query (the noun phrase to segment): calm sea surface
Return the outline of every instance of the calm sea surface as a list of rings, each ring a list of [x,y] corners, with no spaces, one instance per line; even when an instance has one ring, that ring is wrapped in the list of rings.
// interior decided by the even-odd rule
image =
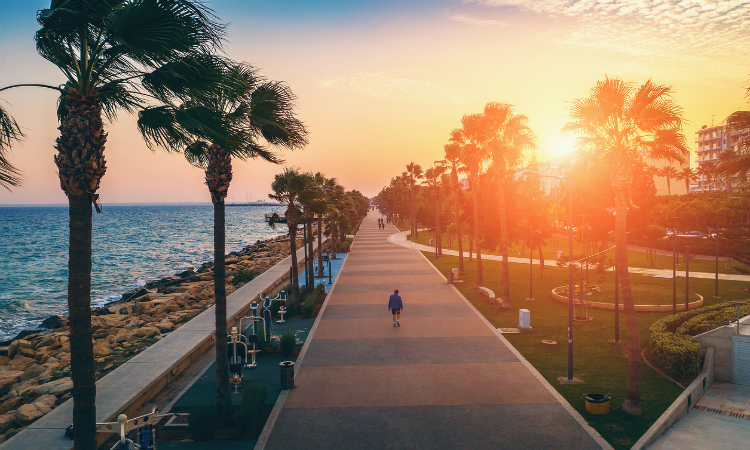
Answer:
[[[125,292],[139,286],[150,280],[164,277],[213,259],[213,206],[109,206],[105,205],[102,214],[93,213],[92,305],[97,306],[119,298]],[[9,339],[21,330],[36,328],[43,319],[52,314],[67,313],[68,207],[0,207],[0,340]],[[264,222],[264,216],[278,207],[226,207],[226,253],[238,250],[251,243],[285,233],[285,226],[274,231]]]

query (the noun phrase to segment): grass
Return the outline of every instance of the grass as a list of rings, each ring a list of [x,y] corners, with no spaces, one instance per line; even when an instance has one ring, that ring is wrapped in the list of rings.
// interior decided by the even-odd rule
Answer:
[[[669,288],[660,286],[644,285],[631,285],[635,305],[672,305],[672,292],[671,285]],[[601,292],[594,292],[586,297],[587,301],[593,302],[610,303],[614,303],[614,284],[601,285]],[[677,297],[677,301],[678,305],[684,304],[684,290],[679,290]],[[699,301],[698,295],[693,292],[690,296],[689,302]],[[596,284],[596,280],[592,279],[592,284]],[[681,283],[679,287],[685,289]],[[564,295],[568,295],[566,289]],[[622,304],[621,298],[619,303]],[[596,279],[600,278],[597,275]]]
[[[590,322],[575,322],[573,327],[574,349],[574,374],[586,383],[581,385],[560,385],[556,379],[567,374],[567,305],[551,300],[549,292],[553,288],[567,283],[567,269],[552,266],[545,270],[546,279],[534,279],[535,301],[523,301],[528,295],[528,265],[510,263],[510,310],[505,310],[498,304],[491,304],[479,292],[476,286],[476,264],[465,259],[465,273],[455,285],[474,306],[496,327],[501,328],[518,326],[518,309],[530,309],[533,334],[506,334],[509,341],[615,449],[629,449],[653,423],[673,402],[682,391],[680,387],[661,377],[646,365],[641,363],[642,383],[642,416],[636,417],[623,412],[621,408],[624,400],[628,365],[624,341],[628,338],[624,314],[620,314],[620,345],[610,341],[614,338],[614,311],[589,309],[589,315],[595,319]],[[713,280],[693,279],[690,287],[703,296],[707,305],[729,300],[746,300],[749,296],[741,290],[749,285],[744,282],[720,281],[721,299],[713,299]],[[604,416],[594,416],[585,411],[584,393],[604,393],[611,396],[610,413]],[[500,269],[501,263],[497,261],[483,261],[485,285],[501,297]],[[638,313],[639,334],[642,348],[648,346],[649,328],[652,323],[669,313]],[[671,292],[672,279],[661,279],[631,274],[631,284]],[[435,261],[434,253],[422,252],[444,274],[458,266],[457,257],[444,256]],[[615,277],[613,273],[596,274],[597,279],[603,287],[612,286]],[[555,340],[559,345],[549,346],[541,344],[540,340]]]
[[[628,261],[630,267],[661,269],[672,269],[672,255],[655,255],[653,264],[647,253],[634,250],[628,250]],[[542,246],[544,256],[547,264],[554,265],[557,257],[556,251],[568,252],[567,241],[558,236],[556,249],[551,243],[552,239],[548,239],[548,245]],[[690,266],[690,272],[700,272],[715,273],[715,260],[697,259],[691,257]],[[512,244],[509,250],[509,257],[529,257],[528,247],[521,244]],[[419,237],[414,241],[421,244],[429,245],[429,240],[434,238],[434,233],[429,231],[419,231]],[[457,240],[453,239],[448,247],[448,237],[443,234],[443,249],[458,250]],[[574,256],[579,257],[583,255],[583,244],[574,240]],[[720,257],[719,266],[719,273],[736,274],[741,274],[739,271],[725,271],[723,257]],[[482,248],[482,254],[500,255],[500,248]],[[684,253],[681,253],[677,267],[678,271],[685,271]],[[469,240],[463,239],[463,249],[468,255]],[[613,260],[615,250],[611,250],[606,253],[607,260]],[[538,258],[538,252],[535,248],[534,258]],[[733,261],[732,266],[741,265]],[[408,223],[406,229],[401,231],[409,230]],[[591,266],[595,266],[592,261]]]

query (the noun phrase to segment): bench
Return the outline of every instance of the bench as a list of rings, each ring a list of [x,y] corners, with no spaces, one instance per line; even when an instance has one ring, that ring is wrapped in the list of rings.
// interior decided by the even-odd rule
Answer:
[[[496,298],[494,293],[491,289],[484,287],[479,287],[480,292],[488,297],[490,303],[496,303]]]

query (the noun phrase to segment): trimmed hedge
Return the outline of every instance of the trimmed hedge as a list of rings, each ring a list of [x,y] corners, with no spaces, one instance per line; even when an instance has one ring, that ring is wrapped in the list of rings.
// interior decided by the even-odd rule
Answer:
[[[692,337],[724,325],[728,321],[736,320],[736,306],[727,304],[716,304],[665,317],[653,323],[651,327],[650,347],[654,359],[666,369],[669,374],[676,377],[691,376],[696,376],[700,369],[701,345]],[[750,314],[750,307],[741,307],[741,316]]]

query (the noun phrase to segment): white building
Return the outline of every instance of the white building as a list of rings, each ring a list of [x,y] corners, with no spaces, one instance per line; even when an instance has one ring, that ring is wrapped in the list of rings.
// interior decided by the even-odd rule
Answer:
[[[721,153],[727,150],[737,151],[740,133],[731,130],[725,125],[713,126],[709,127],[704,125],[696,134],[698,135],[696,140],[697,148],[696,163],[701,167],[711,163],[716,163]],[[690,192],[702,192],[712,190],[723,190],[727,189],[727,184],[725,180],[717,179],[710,179],[704,174],[696,181],[690,184]],[[730,180],[730,187],[736,186],[736,180]]]

